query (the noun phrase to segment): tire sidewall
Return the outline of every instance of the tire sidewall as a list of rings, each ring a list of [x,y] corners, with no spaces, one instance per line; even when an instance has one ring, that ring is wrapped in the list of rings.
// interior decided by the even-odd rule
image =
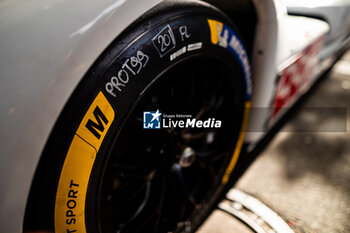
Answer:
[[[55,201],[55,209],[64,202],[66,210],[68,198],[62,196],[57,188],[63,175],[62,168],[67,162],[67,158],[72,142],[98,95],[102,93],[114,112],[114,117],[106,130],[98,149],[94,148],[96,152],[95,161],[89,175],[89,183],[86,190],[80,190],[86,194],[86,203],[94,202],[93,198],[97,196],[96,189],[89,188],[97,184],[105,163],[108,159],[109,150],[113,145],[128,116],[140,98],[155,81],[165,72],[190,57],[203,56],[213,57],[231,67],[238,72],[233,76],[234,82],[239,84],[248,99],[250,82],[239,58],[226,48],[212,43],[211,38],[211,31],[208,23],[208,19],[221,22],[235,32],[234,26],[216,10],[205,6],[190,6],[186,8],[180,5],[174,8],[168,9],[169,6],[163,6],[156,12],[160,13],[156,17],[153,11],[131,26],[110,45],[90,69],[71,97],[58,122],[49,143],[50,156],[54,158],[51,162],[51,172],[58,174],[53,180],[51,187],[56,194]],[[82,207],[84,216],[86,220],[87,232],[98,232],[98,227],[95,219],[97,207],[93,203],[88,207]],[[172,42],[163,52],[159,50],[158,35],[167,35],[166,31],[173,34]],[[117,77],[121,73],[125,75],[119,81],[119,85],[113,87],[112,77]],[[199,47],[199,43],[201,48],[189,51],[188,49],[190,45]],[[74,231],[74,225],[64,222],[69,229]],[[187,29],[187,34],[181,33],[183,27]],[[106,90],[106,86],[115,88],[111,91]],[[133,67],[132,60],[140,65]],[[60,198],[67,198],[58,204]],[[77,166],[76,172],[81,172]],[[65,194],[69,193],[68,186]],[[178,51],[187,51],[182,53]]]

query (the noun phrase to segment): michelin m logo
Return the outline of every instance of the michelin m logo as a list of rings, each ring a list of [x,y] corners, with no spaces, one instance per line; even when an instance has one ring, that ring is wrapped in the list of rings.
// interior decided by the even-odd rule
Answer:
[[[161,127],[161,114],[158,109],[156,112],[152,111],[147,111],[143,112],[143,128],[146,129],[160,129]]]

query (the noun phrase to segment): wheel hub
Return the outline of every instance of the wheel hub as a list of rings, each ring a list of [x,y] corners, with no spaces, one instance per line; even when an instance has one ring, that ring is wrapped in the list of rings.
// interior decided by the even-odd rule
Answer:
[[[191,166],[195,160],[195,151],[190,147],[186,147],[183,151],[180,157],[179,161],[179,165],[184,168]]]

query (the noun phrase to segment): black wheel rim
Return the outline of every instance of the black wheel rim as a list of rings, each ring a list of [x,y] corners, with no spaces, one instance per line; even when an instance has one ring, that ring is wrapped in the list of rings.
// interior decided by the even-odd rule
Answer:
[[[226,65],[217,58],[207,58],[202,56],[188,59],[178,64],[163,74],[153,82],[139,99],[130,113],[118,135],[105,163],[105,167],[100,175],[98,199],[96,203],[98,220],[98,226],[101,232],[161,232],[178,231],[191,232],[199,220],[195,217],[211,207],[214,197],[223,188],[221,178],[231,157],[241,125],[243,108],[242,101],[244,97],[233,68]],[[189,114],[198,119],[205,120],[209,118],[214,118],[222,122],[221,128],[171,128],[155,130],[143,130],[142,111],[155,111],[159,109],[162,113],[171,114]],[[190,151],[195,154],[195,159],[186,167],[178,161],[185,150]]]

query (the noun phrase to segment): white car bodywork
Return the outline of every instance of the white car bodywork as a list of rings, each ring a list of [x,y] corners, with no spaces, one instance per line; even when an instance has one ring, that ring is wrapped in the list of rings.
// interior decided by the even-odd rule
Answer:
[[[350,0],[330,0],[314,1],[292,0],[283,0],[286,5],[288,6],[288,10],[291,14],[302,15],[319,18],[324,20],[329,23],[330,29],[325,42],[327,48],[322,51],[321,55],[321,59],[327,57],[339,49],[347,38],[348,36],[350,25]]]
[[[1,172],[0,177],[0,232],[14,233],[21,232],[27,199],[34,173],[47,139],[61,111],[77,85],[89,68],[109,44],[129,25],[145,12],[161,2],[161,0],[138,1],[134,0],[70,1],[64,0],[57,1],[33,0],[24,1],[7,0],[0,2],[0,68],[1,72],[0,97],[0,115],[2,151],[0,159]],[[270,107],[275,95],[276,87],[275,81],[279,66],[328,31],[328,23],[318,20],[287,15],[287,8],[278,0],[253,0],[258,17],[258,19],[252,55],[253,83],[252,107]],[[269,116],[252,115],[249,122],[248,131],[261,131],[261,133],[250,132],[246,136],[246,142],[254,144],[263,136]],[[291,31],[291,26],[302,23],[303,27],[296,27]],[[309,38],[303,38],[304,33],[309,33]]]
[[[280,67],[292,57],[299,53],[318,38],[327,33],[329,29],[327,23],[315,19],[288,15],[286,6],[279,1],[261,1],[254,1],[257,11],[259,20],[258,21],[253,53],[253,59],[252,63],[253,69],[253,85],[252,108],[257,109],[261,109],[250,115],[245,141],[253,146],[249,147],[252,149],[255,143],[259,141],[272,126],[267,123],[271,113],[268,109],[275,97],[276,81],[277,73],[281,71]],[[315,73],[314,78],[318,77]]]
[[[0,3],[0,68],[1,72],[0,97],[1,126],[0,137],[2,143],[0,185],[2,190],[0,196],[0,232],[22,232],[22,227],[26,203],[33,176],[41,154],[48,137],[59,115],[72,92],[91,65],[107,46],[115,39],[118,34],[136,19],[159,2],[159,0],[141,1],[133,0],[79,1],[73,1],[62,0],[58,1],[4,1]]]

